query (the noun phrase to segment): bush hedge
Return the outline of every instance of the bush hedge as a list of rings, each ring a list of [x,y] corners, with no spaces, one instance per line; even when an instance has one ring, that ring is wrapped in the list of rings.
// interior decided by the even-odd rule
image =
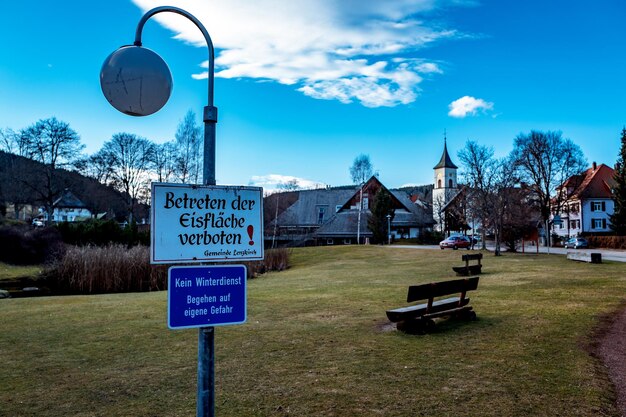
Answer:
[[[586,236],[587,241],[588,240],[590,247],[612,249],[626,249],[626,236]]]
[[[111,244],[124,244],[130,246],[139,245],[137,244],[149,245],[149,231],[140,231],[137,225],[133,223],[126,227],[121,227],[115,220],[99,220],[93,219],[83,222],[65,222],[59,223],[55,226],[59,231],[65,243],[78,246],[87,245],[105,246]]]
[[[7,263],[18,265],[28,265],[43,264],[51,262],[56,258],[62,255],[65,249],[60,233],[55,228],[41,228],[35,229],[26,225],[18,226],[17,225],[0,227],[0,261]]]

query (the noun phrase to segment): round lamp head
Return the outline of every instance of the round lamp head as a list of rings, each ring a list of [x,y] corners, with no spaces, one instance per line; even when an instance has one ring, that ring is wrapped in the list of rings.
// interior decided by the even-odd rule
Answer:
[[[123,113],[134,116],[145,116],[155,113],[165,105],[170,96],[172,89],[172,79],[170,71],[164,60],[152,50],[138,46],[123,46],[108,56],[103,64],[100,75],[101,88],[105,96],[112,106]]]

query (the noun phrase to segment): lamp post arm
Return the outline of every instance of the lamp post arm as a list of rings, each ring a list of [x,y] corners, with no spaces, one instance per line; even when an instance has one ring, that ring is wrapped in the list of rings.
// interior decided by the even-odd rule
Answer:
[[[152,16],[162,12],[172,12],[186,17],[194,23],[202,33],[207,43],[209,56],[208,61],[208,106],[213,107],[214,75],[214,49],[212,41],[207,30],[197,18],[184,10],[173,6],[164,6],[154,8],[145,13],[137,25],[134,46],[142,46],[142,31],[145,24]]]

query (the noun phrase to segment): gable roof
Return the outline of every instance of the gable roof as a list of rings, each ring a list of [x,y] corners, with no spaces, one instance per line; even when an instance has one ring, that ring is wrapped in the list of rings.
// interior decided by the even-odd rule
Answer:
[[[580,175],[575,175],[567,179],[558,189],[567,191],[568,199],[608,198],[612,198],[612,193],[611,188],[615,186],[614,175],[614,170],[605,164],[601,164],[590,168]]]
[[[86,208],[86,205],[71,192],[67,189],[65,189],[61,196],[53,203],[53,207],[58,208]]]
[[[384,186],[376,176],[372,176],[363,186],[362,191],[364,195],[367,194],[375,195],[381,188],[387,191],[391,196],[392,201],[392,205],[396,208],[401,208],[406,204],[398,200],[397,196]],[[358,205],[358,201],[360,200],[361,190],[360,188],[357,188],[353,195],[342,205],[341,210],[347,210],[354,206]]]

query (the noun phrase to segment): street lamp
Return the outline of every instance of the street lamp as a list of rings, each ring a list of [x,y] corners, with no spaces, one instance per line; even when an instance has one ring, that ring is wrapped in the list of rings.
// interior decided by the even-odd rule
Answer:
[[[101,69],[100,80],[102,91],[109,102],[117,109],[126,114],[134,116],[145,116],[154,113],[162,108],[169,98],[172,88],[172,78],[168,67],[164,60],[157,54],[149,49],[143,47],[141,39],[143,27],[149,18],[161,12],[173,12],[186,17],[190,20],[200,29],[207,43],[209,56],[208,63],[208,103],[204,110],[203,116],[204,126],[204,158],[203,185],[215,185],[215,125],[217,121],[217,108],[213,106],[214,74],[214,48],[210,37],[207,31],[199,20],[189,13],[179,8],[167,6],[155,8],[149,11],[142,17],[137,26],[134,44],[122,46],[107,57]]]
[[[391,242],[391,234],[390,227],[391,215],[389,214],[386,215],[388,226],[388,243],[390,246]]]
[[[141,38],[143,27],[149,18],[161,12],[171,12],[184,16],[193,22],[202,33],[207,43],[209,56],[208,63],[208,103],[203,112],[204,133],[203,185],[215,185],[215,126],[217,122],[217,108],[213,106],[214,74],[214,50],[212,41],[207,31],[198,19],[183,9],[169,6],[164,6],[151,9],[142,17],[137,26],[134,44],[121,47],[107,57],[101,69],[100,80],[102,91],[109,102],[118,110],[131,116],[145,116],[155,113],[163,107],[169,98],[172,88],[172,79],[168,66],[158,54],[142,46]],[[201,327],[198,336],[198,358],[197,417],[214,417],[214,327]]]

